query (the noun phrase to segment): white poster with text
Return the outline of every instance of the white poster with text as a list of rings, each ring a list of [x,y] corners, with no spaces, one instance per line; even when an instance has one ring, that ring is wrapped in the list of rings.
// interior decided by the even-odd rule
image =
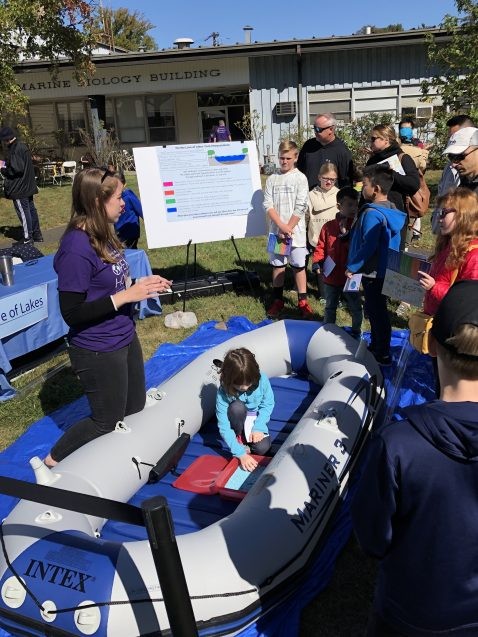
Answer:
[[[232,237],[237,238],[265,235],[265,214],[263,208],[263,199],[256,146],[254,142],[203,143],[142,148],[134,148],[134,154],[148,246],[154,248],[185,245],[190,241],[195,244],[227,239]]]

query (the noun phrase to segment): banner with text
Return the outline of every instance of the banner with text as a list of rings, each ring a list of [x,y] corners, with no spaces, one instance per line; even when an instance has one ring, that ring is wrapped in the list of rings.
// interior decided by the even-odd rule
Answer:
[[[40,321],[48,318],[47,288],[47,284],[42,284],[35,287],[3,297],[0,301],[0,339],[8,336],[26,328]]]

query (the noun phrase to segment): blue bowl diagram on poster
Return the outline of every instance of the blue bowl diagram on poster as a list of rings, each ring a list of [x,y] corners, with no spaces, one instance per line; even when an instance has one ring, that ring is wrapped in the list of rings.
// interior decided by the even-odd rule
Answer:
[[[248,163],[248,148],[243,146],[241,154],[220,155],[216,154],[214,150],[208,150],[208,161],[211,166],[219,164],[226,165],[241,163],[240,162]]]

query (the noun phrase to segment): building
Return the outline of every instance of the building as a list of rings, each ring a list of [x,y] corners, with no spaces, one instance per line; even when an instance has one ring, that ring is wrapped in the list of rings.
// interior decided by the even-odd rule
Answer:
[[[151,52],[95,54],[96,74],[83,87],[75,81],[72,66],[61,62],[59,76],[54,81],[50,76],[47,63],[39,61],[24,62],[17,68],[17,80],[30,100],[29,115],[31,127],[50,149],[78,158],[85,149],[79,147],[78,129],[93,130],[96,112],[107,128],[114,128],[123,148],[130,150],[134,146],[207,142],[212,126],[221,118],[227,122],[234,140],[245,136],[235,124],[248,112],[257,112],[257,129],[263,131],[258,142],[261,163],[276,153],[279,139],[293,128],[311,125],[317,113],[331,111],[343,122],[371,112],[394,112],[398,120],[405,113],[427,121],[441,102],[426,104],[420,102],[420,83],[431,75],[427,58],[425,37],[430,31],[445,42],[447,34],[436,29],[418,29],[412,31],[261,43],[248,41],[231,46],[191,47],[192,41],[184,37],[176,41],[177,48]],[[250,27],[246,27],[246,36],[250,35]]]

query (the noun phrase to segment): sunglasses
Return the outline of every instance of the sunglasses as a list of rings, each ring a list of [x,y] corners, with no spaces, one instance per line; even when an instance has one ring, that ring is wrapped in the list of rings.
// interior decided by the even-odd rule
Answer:
[[[454,154],[450,153],[446,155],[451,163],[458,163],[462,161],[469,155],[476,150],[478,150],[478,147],[474,148],[470,151],[471,152],[465,153]]]
[[[456,212],[456,209],[454,208],[441,208],[443,209],[438,209],[434,212],[436,212],[439,219],[442,220],[446,217],[449,213]]]
[[[316,133],[320,133],[330,128],[333,128],[333,126],[331,125],[324,127],[319,127],[314,125],[313,128]]]
[[[382,137],[376,136],[371,136],[370,139],[370,140],[373,144],[377,139],[383,139]]]

